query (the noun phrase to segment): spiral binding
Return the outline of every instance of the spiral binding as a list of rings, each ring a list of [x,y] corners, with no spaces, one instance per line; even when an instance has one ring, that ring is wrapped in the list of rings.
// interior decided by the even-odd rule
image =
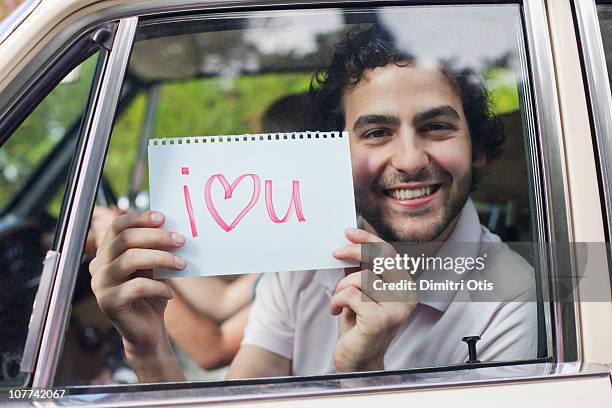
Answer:
[[[215,136],[203,136],[164,138],[149,139],[149,146],[177,145],[192,144],[227,143],[232,142],[249,142],[264,141],[318,139],[338,139],[348,137],[348,132],[331,131],[327,132],[313,131],[308,131],[304,132],[280,133],[254,134],[235,135]]]

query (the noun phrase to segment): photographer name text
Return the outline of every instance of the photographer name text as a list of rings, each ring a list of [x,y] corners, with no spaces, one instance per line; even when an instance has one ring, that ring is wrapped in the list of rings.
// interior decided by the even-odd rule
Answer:
[[[493,283],[486,280],[477,280],[473,279],[456,281],[446,280],[442,282],[438,282],[431,280],[421,280],[415,281],[404,279],[397,282],[387,282],[380,280],[375,280],[372,284],[373,289],[379,291],[413,291],[417,290],[424,291],[458,291],[466,289],[472,291],[490,291],[494,290]]]

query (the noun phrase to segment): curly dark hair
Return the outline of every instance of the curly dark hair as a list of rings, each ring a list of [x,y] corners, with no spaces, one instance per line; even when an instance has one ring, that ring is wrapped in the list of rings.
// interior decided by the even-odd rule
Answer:
[[[345,121],[342,100],[345,89],[358,83],[366,70],[393,64],[400,66],[415,65],[415,58],[397,48],[392,35],[381,26],[375,24],[368,28],[357,27],[348,32],[344,40],[337,44],[329,66],[316,72],[311,81],[311,94],[320,110],[324,126],[328,130],[344,129]],[[472,158],[476,158],[476,153],[485,153],[487,160],[497,158],[501,153],[505,137],[501,121],[491,111],[488,93],[480,76],[470,69],[453,70],[450,63],[443,63],[440,69],[462,101],[472,141]],[[474,167],[472,188],[475,189],[479,173]]]

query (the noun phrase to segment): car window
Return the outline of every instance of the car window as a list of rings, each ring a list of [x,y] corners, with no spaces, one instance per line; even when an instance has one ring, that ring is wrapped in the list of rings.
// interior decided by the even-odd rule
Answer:
[[[0,205],[3,209],[0,218],[0,318],[0,385],[14,386],[23,384],[27,376],[19,370],[34,299],[39,284],[43,261],[48,250],[53,249],[55,234],[72,157],[76,150],[76,143],[84,108],[87,104],[97,59],[96,54],[80,64],[52,90],[0,147]]]
[[[434,6],[244,12],[141,21],[128,68],[124,106],[114,127],[103,173],[114,199],[93,209],[91,234],[97,237],[91,251],[107,248],[104,237],[114,219],[149,208],[147,139],[195,138],[316,131],[348,131],[359,226],[388,241],[428,242],[459,225],[454,240],[480,243],[533,243],[545,240],[537,179],[537,146],[520,6],[499,5]],[[345,271],[302,271],[261,274],[257,267],[248,274],[171,279],[174,297],[165,308],[164,324],[172,349],[168,353],[189,380],[219,380],[228,376],[257,376],[257,361],[232,366],[244,351],[251,357],[284,362],[286,369],[281,375],[320,375],[341,372],[340,338],[348,332],[338,328],[339,320],[355,325],[347,311],[340,318],[330,315],[330,301]],[[546,326],[546,309],[537,299],[540,269],[535,257],[510,245],[501,252],[513,262],[512,279],[498,285],[507,293],[501,302],[439,302],[424,299],[403,317],[381,356],[385,369],[405,369],[462,364],[469,360],[468,337],[479,336],[479,361],[525,361],[549,357],[550,332]],[[120,333],[107,321],[109,308],[99,306],[104,300],[84,284],[75,292],[71,322],[56,384],[134,383],[139,380],[124,350]],[[395,205],[417,205],[409,200],[448,193],[445,207],[429,225],[423,217],[413,231],[404,218],[418,215]],[[492,279],[501,282],[499,275],[481,275],[480,282]],[[275,237],[254,237],[273,246]],[[511,267],[499,267],[498,273],[507,276]],[[312,166],[326,166],[313,157]],[[433,148],[454,141],[453,147]],[[138,278],[150,272],[137,271]],[[363,371],[350,365],[348,371]],[[193,198],[202,201],[200,191]]]
[[[5,213],[11,202],[45,160],[49,153],[61,143],[66,143],[66,137],[74,127],[79,125],[84,103],[88,97],[91,85],[91,79],[95,69],[96,57],[91,57],[87,61],[78,66],[65,77],[60,83],[36,108],[2,146],[0,153],[0,161],[2,182],[0,186],[0,207]],[[62,196],[55,195],[49,204],[49,209],[54,216],[58,215]]]

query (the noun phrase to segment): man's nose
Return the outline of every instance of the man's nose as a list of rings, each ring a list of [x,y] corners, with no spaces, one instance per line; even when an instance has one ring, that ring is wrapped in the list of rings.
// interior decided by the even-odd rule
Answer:
[[[430,157],[427,148],[426,142],[420,138],[413,130],[402,130],[396,137],[394,151],[391,160],[391,164],[396,170],[405,172],[409,174],[416,174],[425,168],[430,164]]]

